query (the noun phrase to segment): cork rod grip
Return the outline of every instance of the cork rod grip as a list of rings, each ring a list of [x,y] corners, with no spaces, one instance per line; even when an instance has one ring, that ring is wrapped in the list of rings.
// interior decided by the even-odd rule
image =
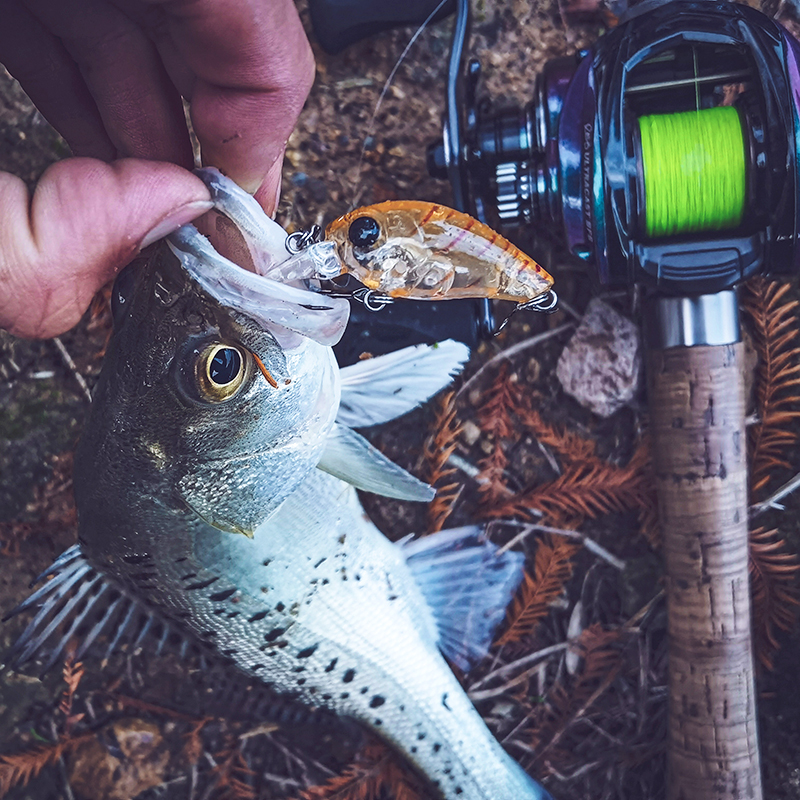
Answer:
[[[678,347],[649,353],[648,378],[657,489],[667,573],[669,644],[668,800],[762,800],[756,724],[748,569],[748,525],[743,344],[717,346]]]

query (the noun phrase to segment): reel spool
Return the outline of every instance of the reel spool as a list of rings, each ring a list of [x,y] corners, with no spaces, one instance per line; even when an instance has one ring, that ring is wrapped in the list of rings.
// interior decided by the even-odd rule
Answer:
[[[643,198],[638,223],[649,239],[692,233],[736,229],[745,215],[747,165],[742,121],[736,109],[728,105],[711,109],[640,117],[635,132],[635,145],[640,169],[636,196]]]
[[[536,82],[533,101],[527,108],[492,114],[474,96],[480,67],[473,61],[467,73],[464,145],[456,154],[463,158],[473,213],[512,234],[515,228],[542,223],[560,230],[573,254],[591,263],[600,284],[621,286],[643,281],[662,290],[682,293],[717,292],[757,272],[795,271],[798,265],[798,120],[800,116],[800,47],[778,24],[752,8],[728,3],[679,0],[663,5],[644,3],[588,51],[547,63]],[[428,153],[431,166],[443,161],[436,146]]]

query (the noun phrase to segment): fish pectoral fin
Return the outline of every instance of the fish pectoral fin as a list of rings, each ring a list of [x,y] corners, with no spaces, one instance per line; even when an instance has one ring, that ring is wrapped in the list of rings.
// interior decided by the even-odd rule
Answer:
[[[341,370],[342,387],[337,422],[350,427],[366,427],[383,423],[403,415],[427,400],[450,383],[453,377],[460,372],[470,355],[469,348],[461,342],[448,340],[434,345],[415,345],[384,355],[358,362]]]
[[[439,648],[448,659],[466,672],[487,654],[495,630],[505,617],[507,607],[524,576],[524,554],[512,551],[498,554],[498,547],[486,539],[483,526],[473,525],[444,531],[413,540],[405,540],[399,543],[405,559],[433,614],[439,631]]]
[[[325,449],[318,464],[318,468],[348,483],[361,490],[392,498],[415,501],[428,502],[435,496],[435,489],[416,478],[382,454],[360,435],[351,429],[336,423],[327,441]]]

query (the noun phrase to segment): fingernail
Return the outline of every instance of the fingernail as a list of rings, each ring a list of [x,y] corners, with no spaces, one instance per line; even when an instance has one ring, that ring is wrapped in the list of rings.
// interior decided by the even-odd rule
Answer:
[[[212,209],[215,205],[210,201],[203,200],[192,202],[182,206],[170,213],[165,217],[143,237],[139,246],[140,251],[173,232],[183,225],[190,222],[202,214]]]

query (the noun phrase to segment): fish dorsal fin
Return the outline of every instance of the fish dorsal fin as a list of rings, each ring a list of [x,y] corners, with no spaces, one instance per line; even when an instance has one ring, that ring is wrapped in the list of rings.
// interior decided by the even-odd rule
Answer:
[[[106,661],[125,644],[132,650],[147,640],[157,645],[156,654],[161,652],[168,640],[178,639],[181,660],[191,651],[204,657],[210,652],[192,638],[185,637],[182,631],[146,602],[131,594],[117,582],[93,568],[81,552],[79,545],[74,545],[62,554],[36,581],[48,580],[2,620],[35,608],[34,616],[6,656],[8,660],[7,667],[18,669],[34,660],[42,662],[42,675],[62,659],[69,647],[78,643],[73,655],[77,661],[100,640],[109,640],[104,657]]]
[[[364,491],[398,499],[427,502],[433,499],[436,491],[427,484],[419,480],[402,468],[391,461],[355,431],[337,423],[333,428],[319,463],[318,468]]]
[[[384,355],[358,362],[341,370],[342,395],[337,421],[350,427],[365,427],[380,424],[405,414],[434,395],[451,381],[462,369],[470,354],[469,348],[461,342],[447,340],[433,345],[415,345]]]
[[[400,545],[413,575],[431,609],[438,627],[440,649],[449,660],[466,672],[487,654],[495,630],[505,617],[506,609],[524,575],[524,554],[512,551],[498,554],[498,547],[486,539],[483,526],[474,525],[444,531],[413,540],[403,540]]]

